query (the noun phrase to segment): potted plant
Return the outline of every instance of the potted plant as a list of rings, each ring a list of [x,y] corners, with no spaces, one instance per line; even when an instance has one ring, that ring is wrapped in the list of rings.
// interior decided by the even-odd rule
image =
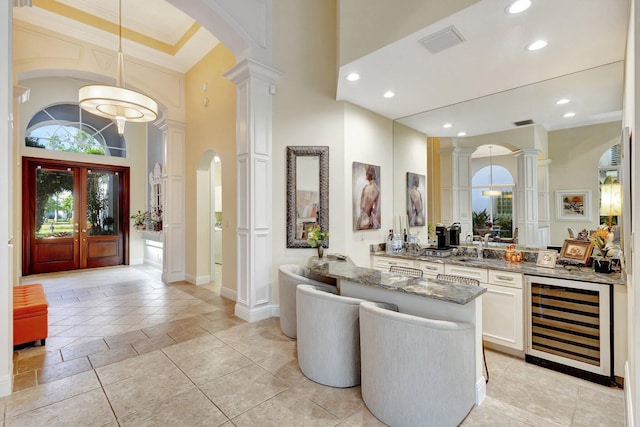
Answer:
[[[146,224],[149,217],[149,212],[147,211],[141,212],[143,211],[138,210],[138,212],[130,217],[130,218],[134,220],[134,228],[138,231],[145,230],[146,228]]]
[[[324,240],[329,236],[329,232],[322,232],[319,224],[309,227],[307,237],[307,242],[309,246],[313,248],[317,247],[318,253],[318,257],[321,258],[323,257],[323,248]]]
[[[614,235],[608,226],[602,226],[588,238],[593,242],[595,248],[600,253],[600,257],[593,257],[594,265],[594,271],[602,273],[611,273],[611,259],[608,257],[609,253],[613,248],[613,241]]]

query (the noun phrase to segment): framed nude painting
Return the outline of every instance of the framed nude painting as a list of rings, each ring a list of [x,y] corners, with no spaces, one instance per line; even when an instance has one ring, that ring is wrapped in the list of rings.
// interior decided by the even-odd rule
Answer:
[[[356,162],[353,162],[353,173],[352,177],[353,193],[353,231],[373,229],[381,229],[380,200],[380,166]]]
[[[423,175],[407,172],[407,210],[408,224],[410,227],[425,226],[425,214],[424,210],[425,192],[425,175]]]

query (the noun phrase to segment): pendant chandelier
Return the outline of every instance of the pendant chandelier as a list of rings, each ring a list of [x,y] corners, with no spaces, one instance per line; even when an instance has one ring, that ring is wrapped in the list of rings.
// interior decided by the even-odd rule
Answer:
[[[492,176],[492,148],[493,147],[489,146],[490,158],[490,183],[489,190],[482,191],[482,195],[492,197],[501,196],[502,194],[503,193],[499,190],[495,190],[493,187]]]
[[[149,122],[155,120],[158,116],[158,107],[156,102],[144,94],[131,90],[125,89],[124,68],[124,58],[122,50],[122,0],[120,0],[118,13],[119,19],[119,41],[117,70],[118,70],[116,86],[95,84],[83,86],[79,90],[79,103],[81,108],[93,114],[110,119],[115,121],[120,135],[124,133],[125,122]]]

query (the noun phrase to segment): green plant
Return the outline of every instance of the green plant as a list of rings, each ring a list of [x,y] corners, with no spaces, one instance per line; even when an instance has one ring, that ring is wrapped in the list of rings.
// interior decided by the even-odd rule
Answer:
[[[143,211],[138,210],[138,212],[130,217],[130,218],[134,220],[134,226],[137,228],[141,226],[146,224],[146,222],[150,215],[148,211],[141,212]]]
[[[435,230],[436,232],[435,226],[432,222],[428,222],[427,226],[427,230],[429,238],[434,238],[435,236]]]
[[[308,230],[307,238],[307,242],[310,247],[314,248],[320,246],[323,242],[329,235],[329,233],[322,232],[320,225],[312,225]]]
[[[483,211],[473,211],[472,213],[472,217],[473,225],[476,227],[484,227],[486,222],[489,221],[489,214],[486,209],[481,210]]]

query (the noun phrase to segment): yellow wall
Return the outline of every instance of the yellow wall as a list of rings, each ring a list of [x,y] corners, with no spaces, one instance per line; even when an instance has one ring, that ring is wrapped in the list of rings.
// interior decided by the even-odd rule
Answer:
[[[208,270],[208,257],[199,257],[197,246],[199,231],[197,225],[197,170],[203,156],[209,150],[218,154],[222,160],[223,216],[223,286],[235,290],[236,286],[236,143],[235,123],[236,119],[236,87],[222,75],[236,63],[235,57],[225,46],[219,44],[186,73],[185,84],[187,126],[186,131],[185,158],[186,173],[185,182],[185,200],[186,230],[185,249],[186,271],[187,277],[200,277]],[[204,105],[204,98],[208,98],[208,105]],[[207,84],[206,93],[203,86]]]

